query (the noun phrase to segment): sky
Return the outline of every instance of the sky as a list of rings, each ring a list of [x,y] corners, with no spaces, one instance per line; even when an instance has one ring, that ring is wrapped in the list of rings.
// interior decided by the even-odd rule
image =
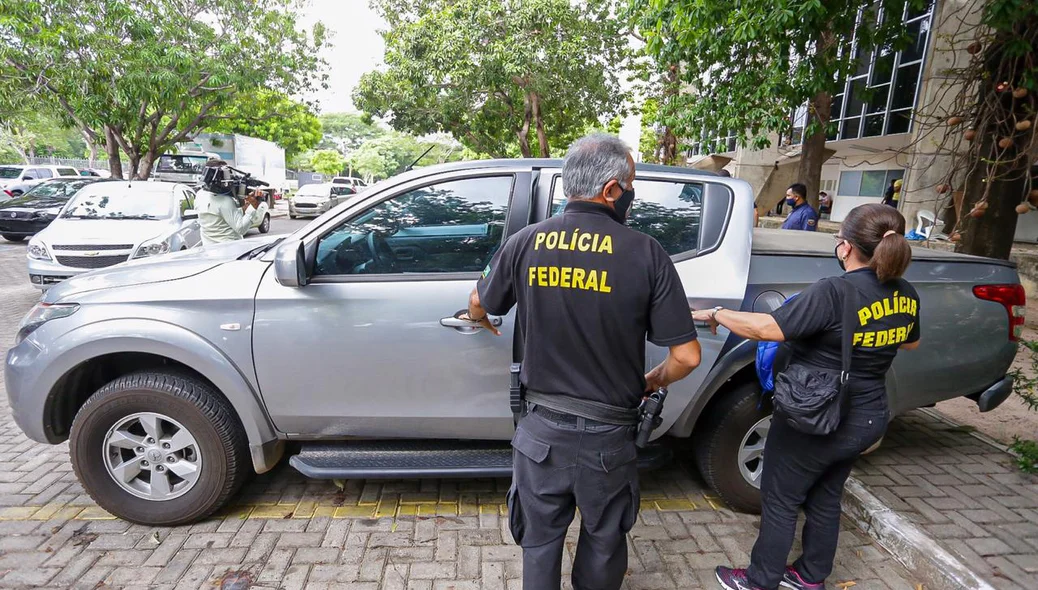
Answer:
[[[355,110],[349,95],[363,74],[377,67],[382,61],[384,46],[382,39],[378,32],[385,24],[370,8],[367,0],[310,0],[309,6],[303,11],[303,25],[309,27],[319,20],[333,33],[332,39],[333,47],[323,54],[329,65],[328,88],[305,98],[316,99],[322,113],[350,111]]]

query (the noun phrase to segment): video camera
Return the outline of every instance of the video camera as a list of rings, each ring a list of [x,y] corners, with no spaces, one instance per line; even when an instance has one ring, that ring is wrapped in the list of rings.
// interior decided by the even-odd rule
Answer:
[[[241,204],[245,198],[255,187],[268,187],[269,183],[252,177],[250,174],[220,162],[212,162],[204,169],[201,180],[202,187],[214,193],[232,196]]]

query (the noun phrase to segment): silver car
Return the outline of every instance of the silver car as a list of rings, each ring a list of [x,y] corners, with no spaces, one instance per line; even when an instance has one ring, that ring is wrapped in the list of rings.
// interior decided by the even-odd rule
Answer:
[[[31,283],[42,290],[73,276],[92,270],[108,267],[130,260],[150,257],[191,248],[200,243],[200,232],[197,216],[193,209],[194,193],[187,185],[158,182],[126,182],[106,181],[86,186],[64,205],[54,221],[30,240],[27,248],[28,272]]]
[[[289,214],[292,219],[307,216],[318,216],[356,196],[359,192],[352,185],[331,183],[306,184],[298,190],[296,194],[289,199]]]
[[[514,358],[515,312],[494,319],[504,336],[493,337],[458,317],[477,278],[503,240],[523,227],[561,211],[565,200],[559,160],[458,162],[416,170],[380,183],[282,240],[238,241],[94,271],[51,289],[23,321],[4,373],[14,419],[30,439],[56,444],[69,439],[72,463],[86,491],[106,510],[132,521],[160,525],[191,522],[210,514],[235,494],[249,471],[270,471],[291,447],[290,465],[311,478],[509,476],[514,418],[509,395],[509,366]],[[753,231],[753,196],[746,182],[682,168],[639,165],[630,225],[653,236],[673,258],[691,307],[768,310],[821,277],[839,274],[831,237],[805,232]],[[924,346],[898,355],[887,388],[894,413],[966,395],[986,411],[998,406],[1012,390],[1011,366],[1023,320],[1024,293],[1012,263],[918,249],[907,276],[920,292]],[[693,438],[694,459],[707,482],[734,508],[754,511],[771,412],[762,403],[754,369],[755,344],[722,331],[701,330],[702,364],[695,373],[672,386],[656,437]],[[668,448],[660,444],[639,457],[645,467],[667,460]],[[646,367],[660,363],[668,350],[647,344]]]

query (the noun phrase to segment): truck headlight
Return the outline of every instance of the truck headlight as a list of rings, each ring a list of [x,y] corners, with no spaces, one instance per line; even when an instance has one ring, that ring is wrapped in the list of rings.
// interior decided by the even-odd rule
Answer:
[[[48,261],[52,260],[51,256],[46,246],[39,240],[34,238],[30,241],[26,251],[27,257],[31,259]]]
[[[140,258],[159,255],[167,253],[170,251],[170,237],[162,240],[155,240],[143,243],[137,250],[133,258]]]
[[[19,344],[30,334],[44,324],[52,320],[67,317],[74,313],[79,309],[79,305],[71,303],[65,304],[57,304],[37,303],[24,318],[21,323],[18,330],[15,341],[15,345]]]

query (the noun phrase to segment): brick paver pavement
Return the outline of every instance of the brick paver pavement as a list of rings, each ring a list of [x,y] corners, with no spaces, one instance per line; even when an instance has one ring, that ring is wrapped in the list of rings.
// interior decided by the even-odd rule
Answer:
[[[931,411],[917,411],[894,421],[881,448],[858,463],[856,477],[889,507],[908,517],[963,562],[997,588],[1007,590],[1032,590],[1038,587],[1038,477],[1020,473],[1008,453],[971,434],[968,429],[949,423]]]
[[[520,588],[520,551],[512,543],[502,513],[506,480],[396,481],[346,481],[340,488],[331,482],[307,480],[286,465],[252,480],[229,508],[205,522],[178,528],[145,527],[114,519],[91,502],[73,476],[65,445],[49,446],[28,441],[12,422],[6,396],[0,391],[0,587],[97,588],[223,588],[237,590],[248,588],[464,589]],[[626,589],[716,588],[711,569],[718,564],[746,564],[759,521],[755,517],[732,513],[706,492],[699,478],[678,465],[643,476],[643,503],[639,521],[630,536],[631,562]],[[854,582],[854,590],[916,590],[907,573],[863,535],[845,523],[833,582]],[[7,350],[19,319],[38,297],[25,279],[24,246],[0,245],[0,350]],[[571,560],[576,536],[573,527],[566,552]]]

